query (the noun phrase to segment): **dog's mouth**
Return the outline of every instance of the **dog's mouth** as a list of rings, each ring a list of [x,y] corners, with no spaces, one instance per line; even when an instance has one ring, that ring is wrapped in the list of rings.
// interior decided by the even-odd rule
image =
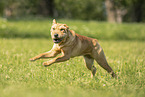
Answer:
[[[64,39],[62,38],[54,38],[53,41],[55,43],[59,43]]]

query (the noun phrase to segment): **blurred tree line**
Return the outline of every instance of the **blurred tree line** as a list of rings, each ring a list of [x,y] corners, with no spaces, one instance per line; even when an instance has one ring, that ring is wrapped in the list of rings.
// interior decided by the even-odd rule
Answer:
[[[12,17],[16,17],[35,16],[41,16],[55,18],[64,18],[73,19],[92,20],[97,20],[102,21],[107,20],[110,22],[116,22],[121,23],[122,21],[129,22],[144,22],[145,20],[145,0],[0,0],[0,16],[7,18]]]

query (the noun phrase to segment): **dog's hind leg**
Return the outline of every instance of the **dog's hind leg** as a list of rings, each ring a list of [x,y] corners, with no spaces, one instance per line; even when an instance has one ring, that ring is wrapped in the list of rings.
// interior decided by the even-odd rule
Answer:
[[[116,77],[115,73],[114,72],[110,66],[108,64],[105,56],[102,48],[101,47],[96,51],[94,53],[94,58],[100,66],[106,70],[106,71],[112,75],[112,77]]]
[[[91,77],[93,78],[95,76],[96,72],[96,67],[92,64],[94,63],[94,59],[89,55],[84,55],[84,59],[86,66],[90,71],[91,69]]]

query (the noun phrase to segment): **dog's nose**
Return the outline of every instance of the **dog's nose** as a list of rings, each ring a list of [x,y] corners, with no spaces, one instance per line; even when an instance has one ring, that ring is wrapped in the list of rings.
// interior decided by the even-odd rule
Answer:
[[[54,37],[58,37],[58,34],[54,34]]]

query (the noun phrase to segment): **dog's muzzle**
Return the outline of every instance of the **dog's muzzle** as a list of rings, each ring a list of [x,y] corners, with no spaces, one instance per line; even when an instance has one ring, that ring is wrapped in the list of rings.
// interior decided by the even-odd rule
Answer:
[[[55,43],[59,43],[63,40],[62,39],[58,37],[58,34],[54,34],[53,42]]]
[[[55,43],[59,43],[63,40],[59,38],[58,38],[54,38],[53,41]]]

